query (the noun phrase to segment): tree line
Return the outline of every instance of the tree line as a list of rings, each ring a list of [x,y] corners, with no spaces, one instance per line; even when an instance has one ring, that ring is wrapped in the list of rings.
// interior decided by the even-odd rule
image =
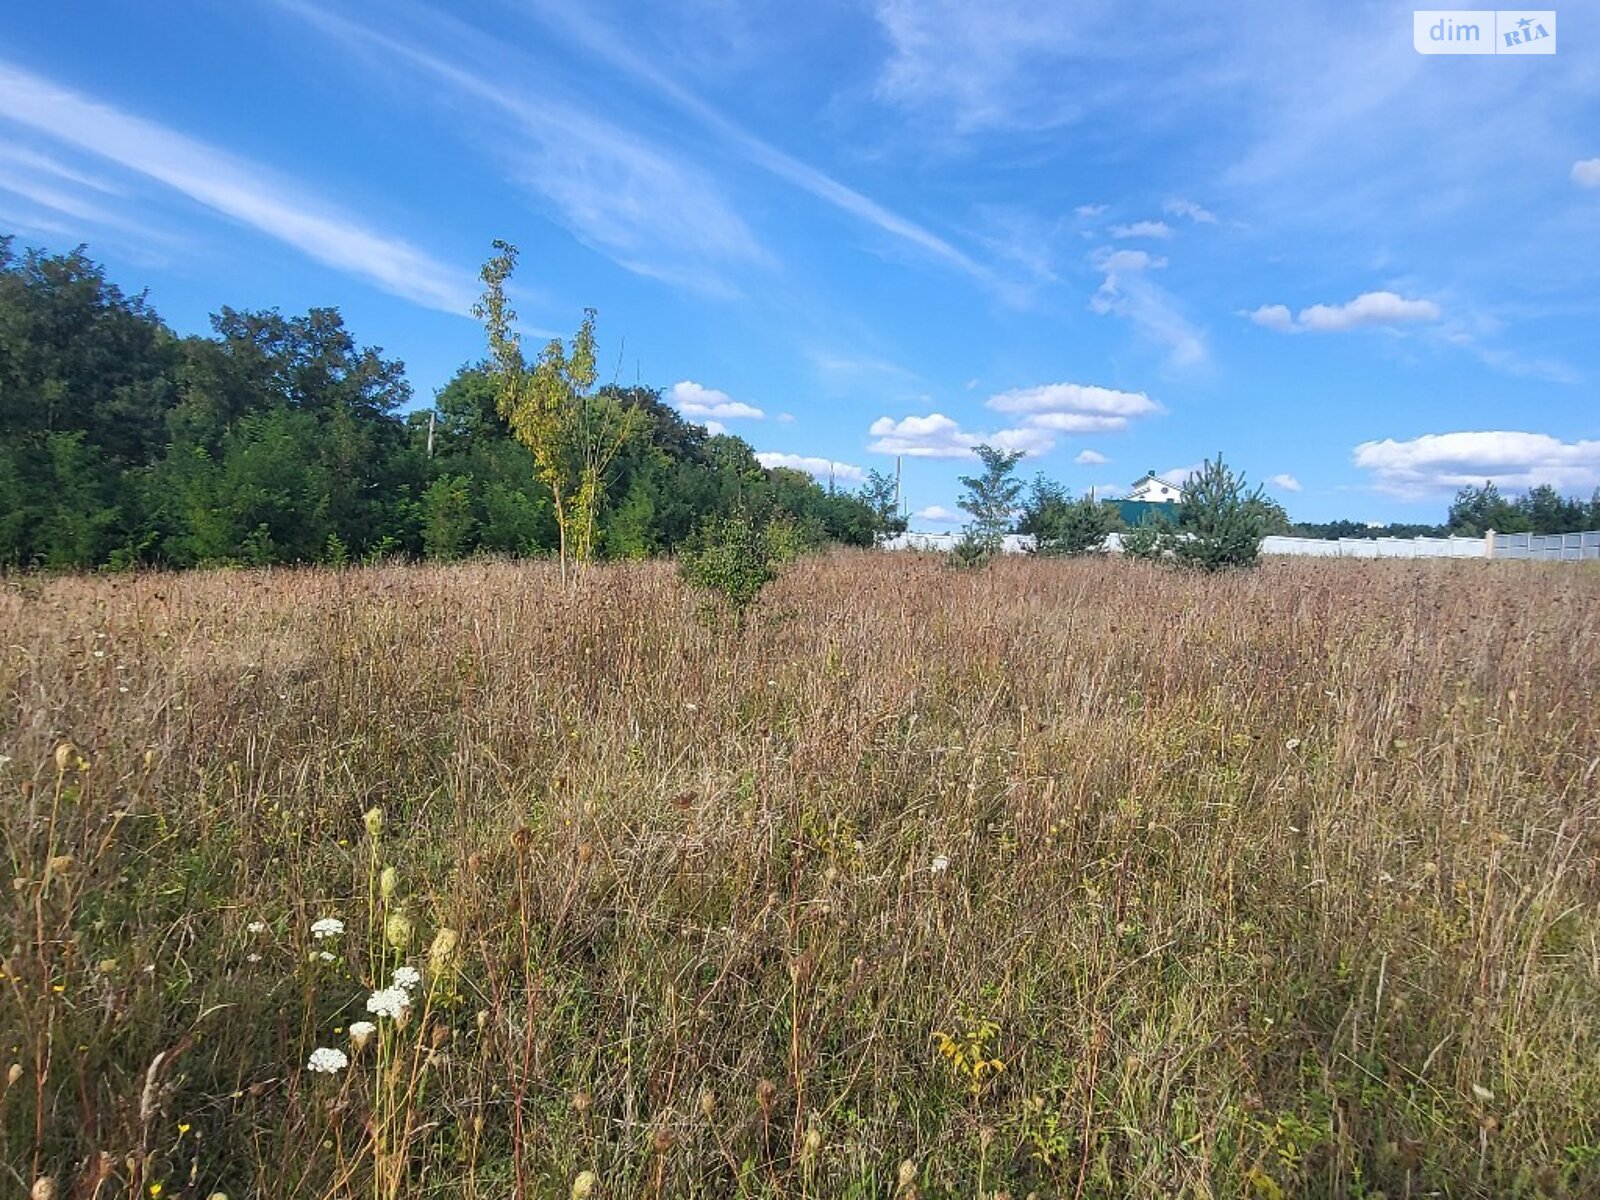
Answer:
[[[556,492],[526,405],[505,404],[511,361],[505,331],[487,360],[462,367],[425,411],[404,413],[413,396],[401,362],[357,341],[335,308],[314,308],[299,316],[224,307],[211,318],[210,336],[180,336],[164,323],[143,294],[126,295],[85,252],[13,251],[13,238],[0,236],[0,565],[67,567],[351,562],[394,556],[448,560],[479,552],[536,556],[558,552],[568,531],[591,557],[627,558],[672,552],[709,519],[736,513],[765,525],[781,525],[794,542],[868,545],[896,527],[893,480],[878,474],[856,495],[825,489],[801,471],[763,468],[746,442],[687,421],[651,387],[593,386],[593,314],[562,354],[564,398],[587,423],[610,422],[604,462],[588,461],[576,494]],[[548,346],[528,376],[550,375]]]

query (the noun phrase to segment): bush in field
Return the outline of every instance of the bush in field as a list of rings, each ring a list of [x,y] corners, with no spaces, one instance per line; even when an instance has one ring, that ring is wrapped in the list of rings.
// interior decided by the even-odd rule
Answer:
[[[1171,535],[1155,524],[1142,524],[1126,531],[1121,536],[1121,545],[1124,555],[1132,558],[1149,561],[1157,561],[1163,558],[1165,541]]]
[[[1116,510],[1111,506],[1086,496],[1072,502],[1063,497],[1059,503],[1041,510],[1033,532],[1035,540],[1035,552],[1042,556],[1076,556],[1098,553],[1103,549],[1106,537],[1117,524]]]
[[[719,598],[733,613],[737,623],[742,624],[746,612],[768,582],[776,578],[778,564],[797,555],[799,544],[794,529],[756,521],[749,513],[741,509],[726,517],[713,516],[703,523],[687,540],[679,555],[680,573],[688,583]]]

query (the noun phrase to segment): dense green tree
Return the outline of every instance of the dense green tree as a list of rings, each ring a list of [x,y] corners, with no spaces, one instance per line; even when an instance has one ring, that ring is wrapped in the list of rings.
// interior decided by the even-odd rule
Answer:
[[[857,494],[860,501],[868,510],[874,542],[880,544],[905,532],[908,526],[908,518],[899,510],[899,482],[896,476],[875,470],[870,470],[866,481]]]
[[[1163,549],[1181,563],[1209,571],[1252,566],[1258,558],[1261,540],[1267,530],[1270,514],[1260,487],[1247,492],[1245,478],[1228,468],[1220,455],[1214,460],[1208,460],[1187,479],[1175,529],[1163,536]]]
[[[1076,556],[1101,550],[1108,534],[1120,525],[1120,516],[1114,505],[1086,496],[1074,501],[1065,487],[1039,473],[1032,482],[1017,525],[1018,532],[1033,536],[1035,553],[1046,556]]]

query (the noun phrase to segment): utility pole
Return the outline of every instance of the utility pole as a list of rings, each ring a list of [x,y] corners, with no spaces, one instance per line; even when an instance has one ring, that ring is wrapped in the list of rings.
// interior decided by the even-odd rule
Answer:
[[[430,460],[434,455],[435,430],[436,418],[436,410],[430,410],[427,443],[427,456]]]
[[[896,512],[903,516],[904,515],[901,488],[901,474],[902,458],[898,454],[896,458],[895,497],[895,508]]]

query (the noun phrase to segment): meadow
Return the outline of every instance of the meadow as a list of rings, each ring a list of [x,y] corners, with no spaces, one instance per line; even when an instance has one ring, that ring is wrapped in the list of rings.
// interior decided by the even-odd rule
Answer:
[[[668,563],[601,566],[565,590],[548,563],[14,577],[0,580],[0,810],[9,878],[0,892],[0,1194],[40,1197],[892,1197],[1586,1197],[1600,1185],[1600,571],[1558,563],[1273,561],[1250,573],[1205,577],[1124,561],[1003,561],[970,573],[921,556],[842,552],[793,564],[740,627],[709,622]]]

